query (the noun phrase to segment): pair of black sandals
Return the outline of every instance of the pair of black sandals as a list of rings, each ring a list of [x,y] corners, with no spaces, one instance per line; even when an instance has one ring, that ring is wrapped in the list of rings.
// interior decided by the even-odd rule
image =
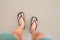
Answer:
[[[25,17],[24,12],[19,12],[17,16],[18,20],[19,27],[20,25],[19,21],[22,16],[23,19],[25,23]],[[35,31],[37,28],[37,24],[38,20],[37,17],[33,16],[32,18],[31,16],[31,24],[30,22],[31,26],[30,24],[31,28],[33,24],[35,21],[36,26]],[[25,30],[25,27],[24,28]]]

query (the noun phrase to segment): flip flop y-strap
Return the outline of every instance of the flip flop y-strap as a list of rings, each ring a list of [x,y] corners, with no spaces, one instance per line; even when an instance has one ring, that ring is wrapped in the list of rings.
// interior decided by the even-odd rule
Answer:
[[[31,27],[35,21],[36,26],[35,31],[37,28],[37,24],[38,20],[37,17],[33,16],[31,19]],[[32,19],[35,18],[35,20]],[[33,21],[33,22],[32,23],[32,21]]]
[[[25,23],[25,16],[23,12],[19,12],[17,16],[18,20],[19,27],[20,25],[19,21],[22,16],[23,19]],[[25,30],[25,27],[24,28]]]

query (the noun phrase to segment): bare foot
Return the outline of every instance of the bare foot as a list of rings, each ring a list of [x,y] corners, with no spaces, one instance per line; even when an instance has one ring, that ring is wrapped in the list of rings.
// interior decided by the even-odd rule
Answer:
[[[31,19],[31,32],[34,31],[36,31],[37,25],[37,21],[38,21],[36,17],[33,16]]]
[[[42,32],[36,31],[37,25],[38,20],[37,19],[36,17],[32,17],[31,22],[31,30],[32,36],[32,40],[37,40],[44,37],[44,34]]]
[[[19,26],[21,26],[21,28],[24,28],[25,24],[23,23],[25,23],[24,14],[23,12],[19,12],[19,14],[17,15]]]

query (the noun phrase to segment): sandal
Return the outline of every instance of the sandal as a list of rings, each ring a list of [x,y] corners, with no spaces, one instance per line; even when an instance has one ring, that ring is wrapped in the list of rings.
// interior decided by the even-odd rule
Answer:
[[[25,17],[24,12],[19,12],[17,16],[19,27],[20,25],[19,21],[22,16],[23,19],[25,23]],[[24,28],[25,30],[25,25]],[[19,17],[19,18],[18,19],[18,17]]]
[[[36,26],[35,31],[37,28],[37,24],[38,20],[34,15],[31,19],[31,28],[33,24],[35,21]],[[32,19],[35,18],[34,20]]]

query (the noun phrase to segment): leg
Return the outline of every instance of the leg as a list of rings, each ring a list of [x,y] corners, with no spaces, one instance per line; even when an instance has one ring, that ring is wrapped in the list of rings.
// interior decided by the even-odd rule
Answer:
[[[16,40],[22,40],[22,38],[23,28],[19,28],[19,27],[13,31],[12,30],[12,34],[18,39]],[[22,27],[21,25],[20,27]]]
[[[32,19],[31,31],[32,36],[32,40],[37,40],[41,38],[44,38],[44,34],[41,32],[39,32],[35,30],[37,26],[36,22],[37,24],[36,19],[35,17],[34,19]],[[35,21],[34,22],[34,20],[35,20]]]
[[[18,19],[19,27],[13,31],[12,30],[12,34],[18,39],[16,40],[22,40],[22,35],[24,27],[24,25],[23,14],[21,14],[23,13],[19,14]]]

